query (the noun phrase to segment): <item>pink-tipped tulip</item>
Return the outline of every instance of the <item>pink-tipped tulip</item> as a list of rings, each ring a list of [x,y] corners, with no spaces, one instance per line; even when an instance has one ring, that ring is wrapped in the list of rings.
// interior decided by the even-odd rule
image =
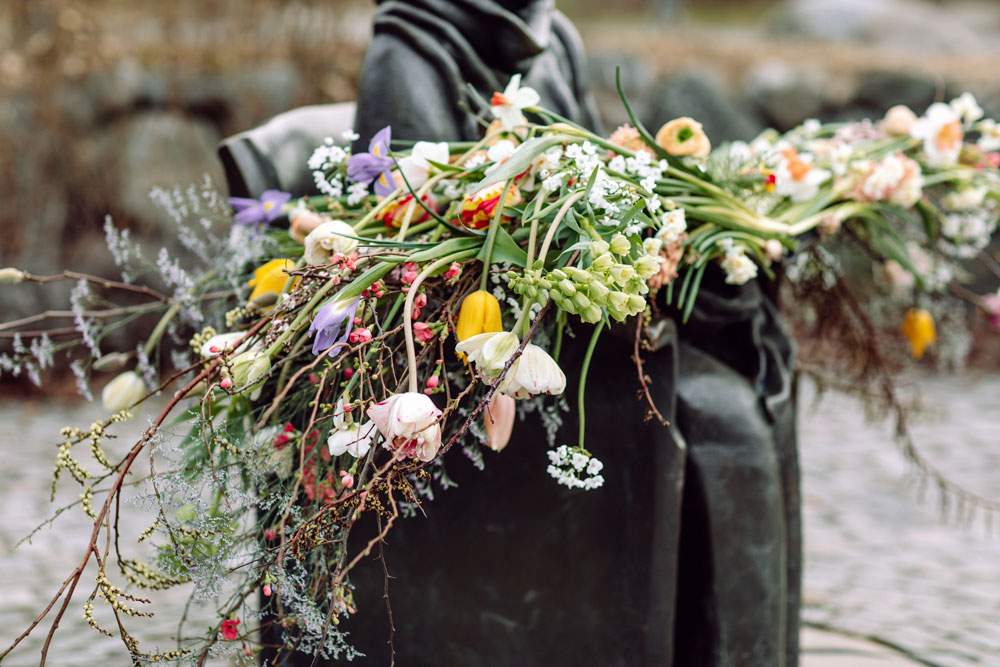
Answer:
[[[511,436],[516,414],[516,402],[514,398],[497,392],[491,400],[487,412],[484,416],[484,424],[488,439],[487,446],[494,451],[500,452],[508,445]]]

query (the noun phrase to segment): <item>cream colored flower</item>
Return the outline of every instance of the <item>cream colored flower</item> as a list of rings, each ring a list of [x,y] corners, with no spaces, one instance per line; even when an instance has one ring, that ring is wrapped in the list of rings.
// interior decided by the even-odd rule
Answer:
[[[669,246],[678,242],[687,229],[685,210],[682,208],[677,208],[665,213],[662,217],[662,226],[657,232],[655,236],[662,241],[664,245]]]
[[[490,382],[498,376],[508,360],[514,353],[520,344],[518,337],[510,332],[501,331],[484,333],[472,336],[462,341],[456,345],[456,352],[466,355],[469,363],[473,363],[485,380]]]
[[[333,255],[337,253],[347,255],[354,251],[358,245],[358,241],[350,236],[357,235],[352,226],[340,220],[334,220],[323,224],[315,228],[305,239],[305,248],[304,257],[307,263],[314,266],[329,264]]]
[[[662,126],[655,136],[655,143],[662,148],[669,154],[679,156],[706,157],[711,149],[711,144],[700,123],[689,117],[682,117],[670,121]]]
[[[435,457],[441,444],[441,428],[438,422],[441,412],[429,397],[422,393],[414,392],[407,392],[400,394],[396,394],[384,401],[375,404],[368,408],[367,414],[386,440],[385,446],[397,452],[399,456],[415,458],[424,461],[430,461]]]
[[[813,157],[809,154],[799,154],[795,147],[787,146],[779,151],[780,159],[774,173],[776,194],[789,197],[794,202],[806,201],[816,196],[821,185],[831,178],[831,171],[817,168],[813,166]]]
[[[367,454],[371,447],[371,441],[375,433],[376,427],[374,423],[370,421],[360,424],[352,420],[348,421],[344,407],[344,400],[341,398],[336,405],[333,418],[334,429],[328,437],[327,445],[331,456],[339,456],[348,453],[355,458],[359,458]]]
[[[891,136],[909,136],[913,128],[917,121],[917,116],[910,108],[904,105],[896,105],[888,110],[879,125],[884,132]]]
[[[134,371],[127,371],[118,375],[105,386],[102,392],[102,405],[105,410],[111,413],[116,413],[131,407],[144,397],[148,393],[145,384],[141,377]]]
[[[739,285],[747,282],[757,276],[758,270],[756,265],[745,253],[745,247],[734,244],[731,240],[727,239],[721,244],[726,252],[721,264],[726,274],[726,283]]]
[[[983,118],[984,112],[971,92],[966,91],[950,102],[950,106],[962,121],[967,128],[973,123]]]
[[[504,377],[498,388],[500,392],[514,398],[522,399],[538,394],[560,394],[565,390],[566,380],[564,373],[551,356],[539,347],[529,343],[525,347],[520,356]]]
[[[22,282],[25,276],[24,272],[12,267],[9,267],[0,269],[0,284],[16,284]]]

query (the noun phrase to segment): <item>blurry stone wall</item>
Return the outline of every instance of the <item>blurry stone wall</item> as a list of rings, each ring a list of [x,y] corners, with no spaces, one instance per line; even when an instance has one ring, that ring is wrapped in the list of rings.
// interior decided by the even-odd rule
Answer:
[[[224,188],[214,146],[221,138],[253,126],[290,107],[352,99],[375,5],[369,0],[1,0],[0,19],[0,266],[15,265],[36,273],[54,273],[65,268],[115,275],[101,229],[106,214],[152,249],[175,244],[170,219],[149,202],[150,188],[200,183],[206,173]],[[613,6],[596,0],[559,0],[558,4],[579,26],[590,54],[591,76],[608,131],[626,119],[614,88],[615,65],[621,65],[625,87],[641,118],[654,128],[668,118],[689,114],[702,120],[713,142],[750,138],[769,125],[784,131],[806,118],[837,119],[880,116],[891,104],[906,103],[920,113],[928,104],[972,89],[989,114],[1000,117],[1000,2],[964,0],[629,0]],[[0,317],[64,306],[69,284],[60,289],[9,288],[0,304]]]

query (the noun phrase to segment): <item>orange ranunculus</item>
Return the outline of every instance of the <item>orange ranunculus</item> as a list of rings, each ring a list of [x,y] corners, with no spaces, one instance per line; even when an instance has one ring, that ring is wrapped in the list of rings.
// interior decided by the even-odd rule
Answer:
[[[488,186],[465,198],[462,202],[460,216],[462,224],[471,229],[483,229],[489,225],[495,213],[497,206],[501,204],[500,200],[507,184],[500,182]],[[503,207],[513,206],[521,203],[522,197],[516,185],[511,184],[506,197],[502,203]]]
[[[672,155],[683,156],[704,157],[708,155],[711,148],[711,144],[700,123],[689,117],[682,117],[670,121],[662,126],[656,135],[655,140],[656,144]]]
[[[910,343],[913,359],[919,359],[923,356],[925,349],[936,341],[936,334],[934,321],[931,315],[926,309],[912,308],[907,311],[901,326],[901,331]]]

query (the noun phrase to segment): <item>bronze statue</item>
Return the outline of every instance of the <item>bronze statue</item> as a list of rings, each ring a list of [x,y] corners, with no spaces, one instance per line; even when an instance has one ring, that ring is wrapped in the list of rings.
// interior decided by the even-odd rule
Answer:
[[[560,665],[793,666],[797,664],[801,542],[791,343],[762,284],[726,285],[721,271],[707,272],[691,319],[684,324],[661,302],[662,317],[652,326],[657,349],[643,352],[654,402],[671,423],[644,422],[634,362],[634,330],[601,338],[587,385],[587,444],[605,463],[606,486],[596,491],[570,491],[556,485],[545,473],[545,434],[536,416],[517,426],[512,444],[501,454],[488,456],[485,472],[453,453],[445,466],[458,485],[424,506],[427,515],[398,522],[383,547],[389,582],[376,555],[351,575],[359,598],[370,605],[339,626],[367,657],[362,664],[387,665],[393,652],[400,665]],[[363,67],[355,125],[362,144],[386,124],[397,139],[464,140],[479,138],[480,129],[468,111],[467,82],[486,99],[516,73],[541,94],[542,105],[590,128],[599,123],[590,100],[580,38],[551,0],[386,0],[379,3],[371,45]],[[334,119],[294,115],[229,141],[221,149],[235,190],[303,182],[309,146],[296,162],[291,148],[334,133]],[[588,335],[581,325],[565,344],[560,362],[573,384]],[[390,617],[378,601],[387,585],[395,630],[389,648]],[[572,444],[576,429],[569,420],[557,437]]]

